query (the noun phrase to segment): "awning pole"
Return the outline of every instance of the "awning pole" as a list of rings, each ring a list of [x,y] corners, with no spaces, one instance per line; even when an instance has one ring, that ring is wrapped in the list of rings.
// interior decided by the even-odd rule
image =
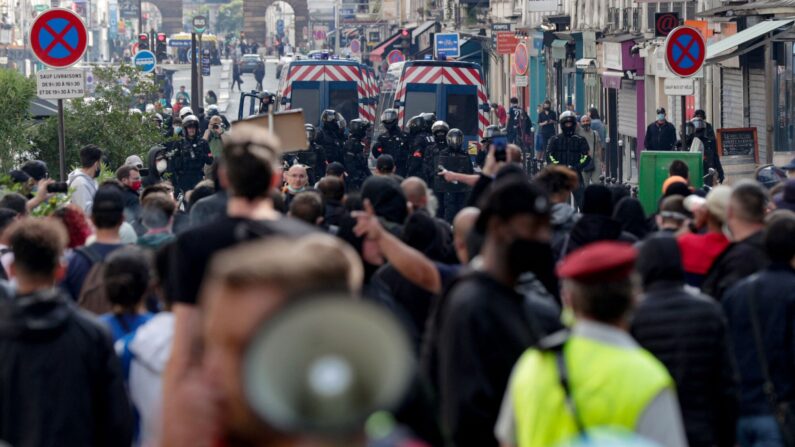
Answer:
[[[773,164],[774,152],[774,124],[776,120],[775,115],[774,102],[773,98],[775,77],[773,62],[773,44],[770,39],[766,39],[765,44],[765,75],[766,79],[765,83],[766,111],[766,132],[767,136],[766,145],[765,164]]]

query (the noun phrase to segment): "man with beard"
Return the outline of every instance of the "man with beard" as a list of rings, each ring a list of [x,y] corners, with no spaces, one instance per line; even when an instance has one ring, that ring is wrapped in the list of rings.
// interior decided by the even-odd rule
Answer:
[[[376,160],[382,155],[390,155],[395,161],[397,168],[397,174],[405,177],[408,154],[407,143],[407,137],[400,129],[398,125],[398,113],[396,109],[386,109],[381,116],[381,120],[386,132],[379,135],[372,147],[372,155]]]
[[[485,235],[481,251],[482,267],[458,280],[441,299],[432,315],[423,352],[423,372],[433,387],[437,397],[442,425],[451,445],[498,446],[494,430],[502,399],[513,365],[525,349],[535,344],[545,334],[544,327],[559,327],[559,322],[547,320],[531,300],[527,300],[514,289],[522,272],[533,272],[548,289],[557,288],[553,270],[554,266],[549,240],[549,200],[540,188],[517,176],[510,176],[498,182],[482,202],[482,209],[475,226],[475,232]]]

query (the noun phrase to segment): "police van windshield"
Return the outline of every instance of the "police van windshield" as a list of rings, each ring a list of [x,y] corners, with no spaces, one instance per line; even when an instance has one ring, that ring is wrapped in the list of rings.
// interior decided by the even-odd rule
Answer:
[[[413,91],[409,90],[406,94],[405,99],[405,109],[404,113],[405,121],[407,123],[410,118],[425,112],[436,112],[436,91]]]
[[[478,104],[477,97],[472,94],[455,94],[451,93],[447,95],[447,110],[446,112],[447,122],[451,129],[456,128],[460,129],[464,135],[477,135],[478,131]]]
[[[339,85],[331,85],[329,89],[329,108],[341,113],[348,123],[353,119],[358,118],[358,97],[355,84],[351,83],[331,83],[334,84],[341,84]],[[344,84],[351,84],[350,87]]]
[[[320,109],[320,103],[319,90],[316,88],[309,89],[293,88],[291,95],[292,95],[291,108],[296,109],[300,108],[303,109],[304,117],[304,122],[316,125],[319,123]]]

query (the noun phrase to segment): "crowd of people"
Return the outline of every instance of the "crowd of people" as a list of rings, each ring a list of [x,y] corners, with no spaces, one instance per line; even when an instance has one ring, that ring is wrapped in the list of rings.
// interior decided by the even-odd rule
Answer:
[[[576,441],[671,446],[792,446],[795,371],[795,179],[769,189],[750,179],[706,191],[692,187],[686,163],[673,161],[657,208],[650,218],[623,185],[604,184],[582,174],[595,147],[589,139],[591,116],[544,114],[561,129],[548,139],[547,166],[530,178],[522,162],[526,152],[498,132],[487,137],[481,167],[471,163],[461,132],[428,113],[408,119],[407,133],[397,126],[397,111],[387,110],[381,118],[387,132],[368,142],[369,123],[356,119],[347,124],[334,110],[326,110],[319,130],[306,125],[311,150],[282,154],[278,140],[264,132],[235,131],[223,135],[215,149],[201,137],[202,123],[191,112],[181,116],[181,141],[151,149],[146,163],[133,155],[115,170],[115,179],[97,185],[104,150],[91,144],[80,151],[81,166],[70,175],[71,201],[43,218],[35,211],[54,197],[46,164],[30,160],[12,173],[17,192],[4,191],[0,204],[0,352],[0,440],[15,446],[274,446],[278,445],[471,446],[554,446]],[[260,364],[249,359],[256,336],[295,304],[330,294],[332,299],[372,302],[401,326],[416,366],[399,396],[383,414],[346,432],[310,429],[324,426],[318,415],[352,410],[367,392],[345,399],[333,397],[315,410],[302,378],[342,387],[341,383],[367,381],[367,370],[313,378],[313,371],[285,370],[285,363]],[[263,413],[257,393],[282,393],[292,397]],[[294,379],[283,390],[264,387],[274,376]],[[286,356],[315,355],[310,341],[300,353],[285,345]],[[222,122],[214,116],[207,123],[209,133]],[[362,338],[347,341],[352,345],[379,342]],[[366,362],[385,363],[390,352]],[[300,342],[300,330],[284,342]]]

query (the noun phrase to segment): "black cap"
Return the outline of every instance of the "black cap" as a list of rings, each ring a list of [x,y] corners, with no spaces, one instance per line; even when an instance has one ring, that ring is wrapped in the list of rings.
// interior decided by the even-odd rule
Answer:
[[[661,114],[666,114],[666,111],[664,107],[659,107],[656,111],[657,114],[663,113]]]
[[[476,231],[485,234],[488,222],[494,216],[507,219],[520,214],[527,214],[544,217],[548,217],[550,213],[550,202],[544,190],[540,187],[518,176],[510,176],[497,181],[494,188],[483,198],[480,204],[481,212],[476,223]]]
[[[48,169],[46,164],[42,161],[38,160],[32,160],[27,162],[22,165],[21,170],[26,173],[35,180],[39,181],[47,177],[48,173]]]
[[[25,183],[31,178],[28,174],[21,170],[13,170],[9,172],[9,175],[14,183]]]

